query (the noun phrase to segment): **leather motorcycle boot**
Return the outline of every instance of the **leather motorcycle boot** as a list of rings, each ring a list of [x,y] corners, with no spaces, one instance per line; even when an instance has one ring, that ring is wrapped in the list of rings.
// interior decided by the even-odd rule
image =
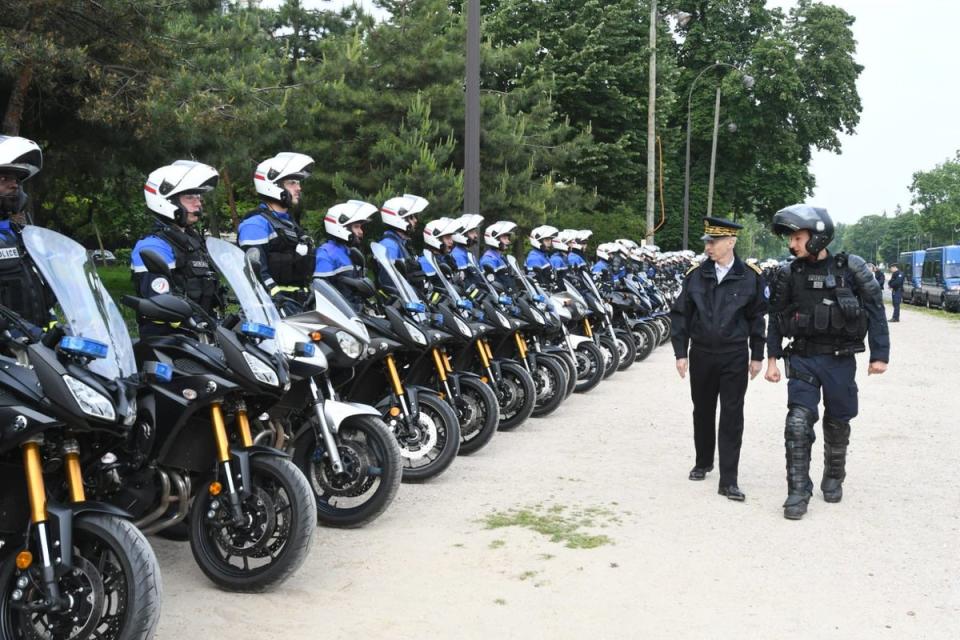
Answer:
[[[800,520],[806,512],[808,503],[812,494],[813,484],[809,476],[812,443],[815,439],[813,428],[815,417],[812,411],[803,407],[790,407],[785,422],[785,449],[788,496],[783,506],[785,519]]]
[[[850,433],[850,423],[825,416],[823,423],[824,451],[824,470],[821,485],[821,489],[825,501],[829,503],[839,503],[842,498],[842,483],[845,478],[845,469],[846,455]]]

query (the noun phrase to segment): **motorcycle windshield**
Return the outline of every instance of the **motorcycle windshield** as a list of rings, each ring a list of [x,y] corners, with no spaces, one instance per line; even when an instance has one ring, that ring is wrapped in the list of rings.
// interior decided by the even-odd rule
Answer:
[[[585,271],[580,271],[580,278],[586,290],[599,300],[602,300],[600,293],[596,286],[596,284],[590,274]]]
[[[472,268],[475,269],[476,273],[480,275],[480,280],[482,281],[487,293],[497,299],[497,294],[488,280],[483,275],[483,271],[473,253],[468,251],[467,253],[468,261]]]
[[[372,254],[377,262],[384,277],[388,278],[394,289],[404,304],[419,308],[424,304],[408,281],[399,273],[387,254],[386,248],[378,242],[372,242],[370,246]],[[419,322],[426,322],[425,313],[413,311],[411,307],[406,308],[411,311]]]
[[[451,299],[455,304],[459,303],[462,298],[457,290],[452,285],[444,273],[440,268],[435,255],[430,251],[425,249],[423,253],[424,257],[434,270],[434,276],[441,285]]]
[[[137,372],[132,342],[121,313],[97,274],[95,267],[89,259],[85,248],[73,240],[56,232],[36,226],[28,226],[23,229],[23,242],[28,253],[54,294],[65,318],[70,334],[104,343],[108,348],[106,357],[93,359],[87,366],[92,371],[109,379],[124,378]]]
[[[315,313],[319,321],[329,326],[335,326],[344,330],[366,343],[370,343],[370,337],[366,327],[357,315],[355,310],[343,297],[338,290],[322,279],[316,277],[312,283],[315,300],[315,310],[310,313]]]
[[[527,277],[525,273],[520,269],[515,257],[509,254],[506,259],[516,280],[522,283],[526,292],[531,296],[536,296],[538,292]]]
[[[236,296],[241,308],[244,321],[265,325],[277,329],[280,322],[280,316],[269,295],[260,283],[256,275],[256,271],[243,250],[221,239],[211,237],[206,239],[206,248],[216,269],[223,277]],[[274,339],[264,339],[259,344],[260,348],[269,353],[282,355],[278,341]]]

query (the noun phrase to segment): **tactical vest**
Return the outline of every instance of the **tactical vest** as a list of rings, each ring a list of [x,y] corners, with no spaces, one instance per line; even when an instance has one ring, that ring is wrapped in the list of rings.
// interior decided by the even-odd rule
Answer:
[[[315,267],[315,248],[312,238],[292,220],[284,220],[277,216],[259,209],[250,213],[247,218],[261,215],[270,225],[275,235],[266,245],[268,268],[275,282],[282,286],[306,286],[311,280]],[[303,256],[297,251],[301,244],[307,249]]]
[[[154,234],[167,241],[173,250],[175,257],[175,267],[172,272],[174,279],[174,285],[188,297],[208,312],[212,312],[215,305],[219,281],[218,273],[212,268],[202,237],[194,232],[185,232],[172,227],[164,227]]]
[[[29,322],[40,327],[45,327],[49,321],[49,302],[44,283],[35,270],[23,246],[19,233],[12,228],[8,231],[0,233],[0,304],[12,310]]]
[[[867,317],[861,300],[853,291],[854,275],[847,266],[847,255],[841,253],[815,264],[797,259],[791,264],[788,279],[782,283],[789,287],[789,296],[775,291],[771,304],[771,312],[783,336],[804,339],[814,344],[829,345],[841,347],[861,345],[867,333]]]

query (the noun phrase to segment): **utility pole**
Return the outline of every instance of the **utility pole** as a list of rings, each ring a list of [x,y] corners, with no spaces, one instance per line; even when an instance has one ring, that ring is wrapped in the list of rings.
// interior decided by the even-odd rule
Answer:
[[[480,19],[481,11],[480,0],[468,0],[466,57],[465,100],[465,147],[464,170],[464,213],[480,213]]]
[[[646,238],[647,244],[654,244],[654,234],[655,220],[654,216],[655,204],[656,138],[656,81],[657,21],[658,17],[656,0],[651,0],[651,7],[649,33],[649,46],[650,50],[649,65],[648,115],[647,138],[647,170],[646,193]]]
[[[716,97],[714,115],[713,133],[711,155],[708,188],[708,198],[706,216],[712,216],[712,211],[716,158],[718,138],[719,115],[719,111],[721,95],[721,85],[718,85],[716,91]]]

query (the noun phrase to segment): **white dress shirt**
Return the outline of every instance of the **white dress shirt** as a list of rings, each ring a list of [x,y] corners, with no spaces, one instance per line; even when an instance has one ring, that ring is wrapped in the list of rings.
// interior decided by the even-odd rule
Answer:
[[[722,281],[732,267],[734,261],[734,257],[732,255],[730,259],[726,265],[722,265],[718,262],[715,262],[715,268],[718,284]]]

